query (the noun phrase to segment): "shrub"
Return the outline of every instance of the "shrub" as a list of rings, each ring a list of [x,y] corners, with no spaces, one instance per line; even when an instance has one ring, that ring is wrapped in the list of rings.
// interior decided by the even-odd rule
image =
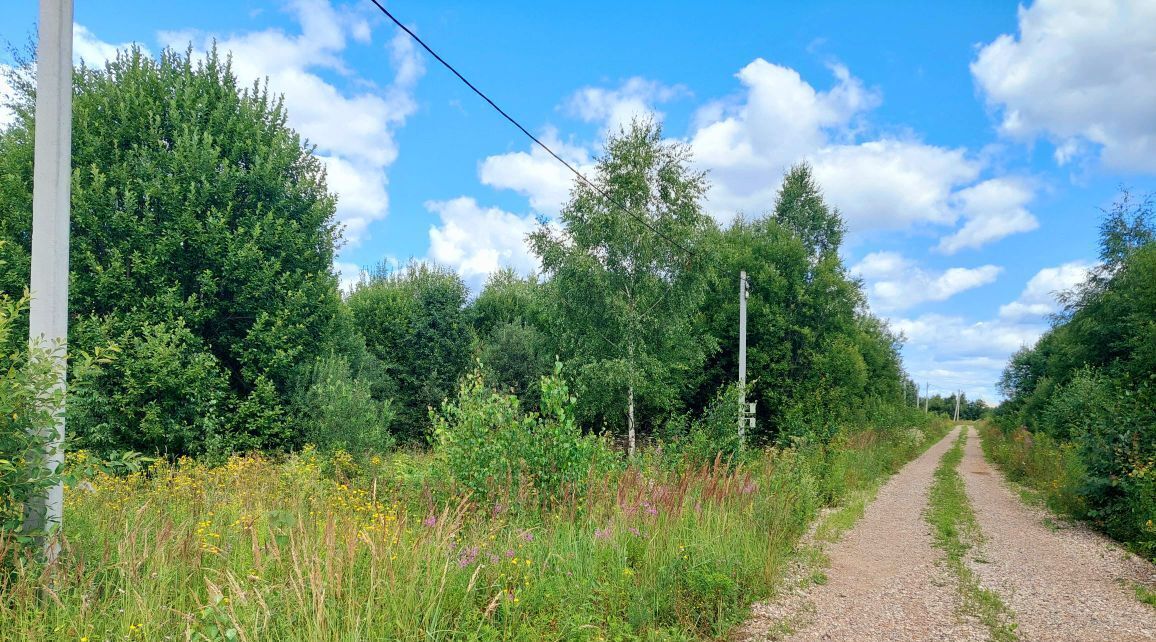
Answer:
[[[741,391],[738,384],[730,384],[721,388],[701,416],[692,419],[689,414],[672,417],[666,424],[664,436],[666,440],[664,447],[667,451],[666,458],[678,464],[698,465],[719,458],[727,462],[737,462],[741,457],[743,446],[738,434],[738,421],[740,406]]]
[[[524,412],[517,397],[487,389],[480,367],[463,379],[456,400],[443,402],[440,412],[431,411],[436,451],[444,463],[450,480],[472,491],[475,501],[489,501],[506,492],[531,490],[541,501],[556,500],[564,493],[582,494],[591,469],[596,471],[608,469],[616,459],[605,439],[583,434],[574,417],[575,400],[561,376],[561,364],[556,362],[553,375],[541,379],[541,414]]]
[[[0,355],[0,539],[8,532],[14,532],[22,526],[24,503],[55,482],[56,478],[44,459],[45,448],[44,429],[53,425],[54,417],[47,409],[59,402],[59,393],[52,392],[56,379],[47,350],[38,354],[26,351]],[[0,294],[0,345],[6,345],[13,332],[16,320],[27,305],[28,297],[15,300]]]
[[[360,376],[355,376],[347,359],[343,356],[330,354],[317,360],[302,379],[296,398],[297,414],[301,421],[304,440],[326,451],[344,450],[354,454],[362,454],[368,451],[383,452],[395,444],[389,429],[395,415],[390,400],[380,401],[373,398],[370,383]]]

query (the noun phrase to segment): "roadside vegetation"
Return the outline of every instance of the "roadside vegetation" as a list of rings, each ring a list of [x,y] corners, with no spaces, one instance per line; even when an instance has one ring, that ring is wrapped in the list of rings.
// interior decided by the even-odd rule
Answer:
[[[1105,213],[1100,229],[1101,260],[1083,285],[1064,295],[1065,308],[1036,346],[1014,354],[999,384],[1007,399],[993,415],[993,426],[983,431],[986,453],[1012,478],[1039,492],[1050,508],[1083,519],[1150,559],[1156,559],[1156,360],[1156,333],[1151,319],[1156,318],[1156,232],[1152,197],[1138,198],[1125,192],[1114,206]]]
[[[958,470],[963,457],[968,431],[964,429],[951,447],[944,455],[935,472],[933,484],[930,491],[926,519],[931,524],[936,545],[945,551],[948,567],[958,579],[965,612],[975,616],[989,629],[993,640],[1001,642],[1013,642],[1019,639],[1014,615],[997,594],[981,586],[975,574],[968,565],[967,555],[982,541],[982,534],[966,493],[965,483]]]
[[[611,135],[591,177],[598,189],[577,182],[557,221],[544,221],[527,239],[542,265],[540,274],[497,271],[475,297],[455,271],[426,261],[371,268],[350,292],[341,292],[331,264],[342,239],[323,164],[287,123],[283,104],[261,85],[239,86],[226,59],[168,51],[154,59],[132,49],[101,68],[76,70],[67,426],[69,457],[64,471],[47,471],[37,457],[36,429],[52,420],[36,411],[52,377],[26,348],[32,184],[33,93],[28,64],[12,72],[14,122],[0,133],[0,377],[0,636],[27,639],[676,639],[720,637],[775,586],[801,534],[820,508],[861,495],[942,433],[942,424],[913,406],[917,388],[901,367],[899,337],[868,309],[862,287],[838,257],[845,227],[804,164],[790,169],[766,211],[721,227],[703,208],[708,177],[694,169],[687,147],[664,138],[658,124],[638,121]],[[67,484],[62,557],[45,567],[20,526],[24,499],[61,479]],[[747,402],[756,402],[756,425],[738,439],[737,335],[739,271],[750,275]]]

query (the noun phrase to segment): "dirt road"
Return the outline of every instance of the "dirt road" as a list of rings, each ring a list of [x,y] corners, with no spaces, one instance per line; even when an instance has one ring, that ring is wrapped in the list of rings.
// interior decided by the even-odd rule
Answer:
[[[985,587],[995,591],[1016,614],[1021,639],[1035,641],[1156,640],[1156,609],[1135,599],[1133,582],[1156,582],[1156,569],[1085,527],[1065,524],[1050,517],[1045,511],[1027,506],[1005,484],[1000,474],[984,460],[977,431],[971,430],[960,471],[985,540],[971,567]]]
[[[944,552],[934,546],[931,530],[924,516],[935,467],[962,430],[970,431],[960,469],[981,533],[966,562],[984,588],[994,591],[1015,615],[1019,640],[1092,642],[1156,640],[1156,609],[1139,601],[1133,594],[1133,583],[1156,584],[1156,567],[1125,552],[1105,538],[1079,526],[1062,526],[1040,509],[1025,505],[983,458],[977,432],[961,425],[886,482],[854,528],[840,541],[826,547],[830,561],[825,584],[811,585],[803,594],[788,592],[774,603],[755,605],[752,621],[743,631],[744,639],[881,641],[990,640],[990,632],[964,605],[958,577],[946,566]]]

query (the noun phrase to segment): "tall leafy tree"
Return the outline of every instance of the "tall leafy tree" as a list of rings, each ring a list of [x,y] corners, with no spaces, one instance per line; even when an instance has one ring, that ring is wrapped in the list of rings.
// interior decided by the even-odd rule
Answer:
[[[592,178],[598,189],[577,181],[560,216],[561,230],[543,224],[530,237],[531,245],[553,283],[555,329],[569,366],[578,379],[583,416],[625,426],[630,451],[633,455],[640,420],[658,418],[675,407],[692,371],[699,367],[712,342],[694,330],[693,321],[703,294],[701,271],[693,267],[693,253],[712,224],[701,208],[707,184],[702,173],[690,169],[690,150],[684,145],[664,141],[657,123],[638,120],[609,139]]]
[[[348,340],[337,335],[335,323],[341,304],[331,264],[339,232],[334,223],[335,199],[327,190],[322,162],[287,124],[283,102],[260,85],[240,87],[227,62],[212,51],[202,59],[167,50],[154,59],[133,48],[101,68],[82,68],[75,73],[72,197],[70,344],[80,351],[117,342],[124,352],[70,407],[70,429],[91,446],[185,453],[289,446],[299,439],[285,400],[300,364]],[[4,238],[0,290],[18,293],[28,285],[32,185],[33,89],[27,75],[17,78],[16,122],[0,135],[0,238]]]
[[[437,406],[454,391],[459,379],[469,367],[474,339],[466,312],[468,289],[458,274],[447,268],[433,264],[413,262],[398,270],[379,269],[367,279],[356,285],[347,302],[358,327],[364,336],[367,349],[382,365],[390,385],[386,395],[393,398],[397,430],[403,438],[418,439],[428,436],[429,423],[428,410]]]
[[[806,162],[791,167],[784,178],[773,213],[775,219],[799,238],[816,261],[830,258],[836,255],[845,234],[845,225],[837,209],[830,207],[823,198],[820,187],[814,178],[811,167]]]

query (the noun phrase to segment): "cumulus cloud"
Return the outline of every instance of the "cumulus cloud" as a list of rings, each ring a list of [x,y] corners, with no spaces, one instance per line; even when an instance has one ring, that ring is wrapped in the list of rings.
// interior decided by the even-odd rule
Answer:
[[[628,125],[633,119],[650,118],[661,121],[665,115],[655,108],[656,104],[667,102],[679,97],[689,95],[687,90],[680,86],[668,86],[658,82],[638,77],[633,77],[625,81],[617,88],[611,89],[589,86],[579,90],[566,102],[566,110],[585,121],[602,123],[604,127],[603,132],[616,132]]]
[[[998,178],[976,184],[986,166],[965,149],[934,146],[913,138],[862,136],[864,115],[881,103],[880,93],[867,88],[843,66],[833,66],[835,85],[826,91],[817,90],[793,70],[758,59],[740,70],[738,78],[744,87],[741,95],[704,106],[695,118],[696,128],[690,139],[698,163],[711,172],[712,187],[708,205],[717,219],[727,220],[739,211],[758,215],[772,206],[782,174],[791,164],[809,160],[829,202],[840,209],[852,233],[882,230],[903,230],[931,226],[955,226],[962,218],[964,226],[947,236],[941,246],[946,253],[982,246],[1010,234],[1035,229],[1035,220],[1025,207],[1032,194],[1028,185]]]
[[[218,51],[232,55],[233,70],[243,84],[267,77],[271,91],[284,95],[291,125],[317,147],[317,154],[326,165],[331,189],[339,196],[337,220],[345,226],[345,239],[354,246],[366,238],[368,224],[385,217],[388,211],[388,169],[397,158],[398,148],[394,134],[418,108],[412,93],[425,68],[409,37],[399,31],[386,45],[395,75],[386,87],[375,87],[366,79],[355,76],[341,59],[350,39],[365,43],[371,39],[368,23],[354,15],[334,8],[327,0],[297,0],[288,6],[300,26],[300,33],[290,34],[276,28],[224,37],[186,32],[165,32],[159,37],[167,45],[179,49],[194,41],[204,50],[216,42]],[[343,90],[322,75],[324,71],[347,79],[356,90]]]
[[[965,221],[964,225],[954,233],[941,239],[937,249],[946,254],[953,254],[965,248],[978,248],[1012,234],[1030,231],[1039,227],[1038,220],[1025,208],[1033,196],[1033,191],[1025,183],[1008,178],[995,178],[961,190],[954,195],[954,200]]]
[[[1027,323],[1015,322],[1003,319],[972,321],[956,315],[927,314],[912,318],[891,319],[891,326],[895,330],[903,333],[907,340],[904,350],[904,361],[908,370],[916,380],[930,384],[932,393],[964,389],[970,397],[995,402],[998,398],[995,385],[1010,355],[1021,347],[1033,345],[1048,326],[1038,320]]]
[[[1042,269],[1031,278],[1017,299],[1000,307],[998,317],[978,322],[957,315],[927,314],[912,318],[893,318],[890,323],[894,329],[903,333],[907,340],[904,350],[905,364],[918,380],[928,380],[934,389],[951,390],[963,387],[972,396],[980,395],[991,402],[998,398],[995,385],[1011,354],[1022,347],[1034,345],[1038,339],[1050,326],[1047,316],[1059,310],[1057,294],[1070,289],[1083,282],[1094,264],[1080,261],[1075,261]]]
[[[529,152],[514,152],[490,156],[483,160],[479,167],[479,178],[483,184],[500,189],[509,189],[527,197],[532,208],[537,211],[555,217],[567,199],[575,177],[572,172],[536,145],[531,147]],[[540,139],[580,172],[588,176],[593,170],[592,152],[583,146],[566,143],[559,138],[556,129],[548,128]]]
[[[866,291],[873,309],[885,312],[906,309],[927,301],[944,301],[962,292],[994,282],[1003,269],[992,264],[974,268],[954,267],[941,272],[930,271],[920,267],[914,262],[895,252],[875,252],[868,255],[851,268],[851,272],[863,278],[866,283]]]
[[[140,43],[130,42],[116,44],[107,42],[100,39],[88,29],[82,25],[74,23],[73,30],[73,56],[74,64],[85,64],[91,68],[101,68],[108,61],[115,58],[118,50],[127,50],[135,44],[140,47]],[[148,54],[148,49],[141,46],[143,51]]]
[[[1029,280],[1025,288],[1017,300],[999,307],[999,318],[1006,320],[1038,319],[1059,311],[1058,295],[1074,288],[1086,280],[1094,264],[1081,261],[1073,261],[1059,266],[1042,269]]]
[[[689,139],[697,162],[711,172],[712,188],[708,197],[710,210],[717,218],[727,220],[737,212],[759,213],[771,207],[783,170],[828,143],[832,131],[847,128],[854,117],[880,103],[880,95],[867,89],[843,67],[833,67],[836,84],[827,91],[817,91],[793,69],[771,63],[760,58],[746,65],[736,76],[744,88],[744,95],[706,104],[695,117],[697,128]]]
[[[440,225],[431,226],[429,233],[430,244],[429,257],[435,261],[452,267],[474,285],[480,285],[485,276],[501,267],[512,267],[522,272],[528,272],[537,268],[537,261],[526,244],[526,236],[537,226],[533,216],[521,216],[493,207],[482,207],[471,197],[459,197],[446,201],[430,201],[425,204],[426,208],[440,218]]]
[[[980,49],[970,69],[989,105],[998,111],[1002,133],[1025,141],[1044,136],[1056,145],[1055,159],[1063,165],[1091,147],[1099,148],[1104,164],[1117,169],[1156,172],[1156,28],[1156,4],[1148,0],[1116,0],[1089,2],[1082,0],[1038,0],[1029,7],[1020,6],[1018,13],[1018,34],[1004,34]]]
[[[834,145],[824,147],[810,154],[816,179],[823,188],[828,200],[840,208],[853,230],[906,229],[921,223],[952,225],[959,215],[951,202],[953,190],[974,180],[980,172],[980,165],[967,157],[965,150],[942,148],[915,142],[884,139],[853,145]]]
[[[8,75],[12,70],[11,66],[0,64],[0,131],[6,128],[13,122],[15,115],[11,109],[7,106],[8,102],[14,98],[14,89],[8,80]]]

